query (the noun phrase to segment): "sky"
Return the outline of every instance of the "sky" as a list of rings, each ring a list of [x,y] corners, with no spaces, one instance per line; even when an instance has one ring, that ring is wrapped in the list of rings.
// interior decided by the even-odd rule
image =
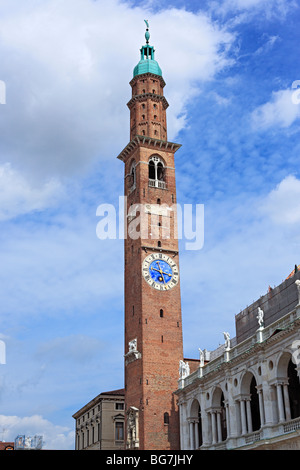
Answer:
[[[75,449],[73,414],[101,392],[123,388],[123,332],[124,326],[123,239],[99,239],[96,230],[99,219],[97,208],[103,204],[112,204],[118,211],[119,197],[123,195],[123,163],[116,158],[129,141],[129,111],[126,105],[131,95],[130,81],[144,41],[145,19],[149,21],[151,38],[166,84],[168,139],[182,145],[175,155],[178,203],[204,206],[203,246],[197,250],[188,250],[184,239],[179,241],[184,354],[188,358],[198,358],[198,348],[213,350],[223,343],[223,330],[235,337],[235,315],[288,276],[296,263],[300,265],[300,170],[300,88],[299,38],[300,2],[295,0],[143,1],[97,0],[0,0],[0,133],[0,340],[5,347],[5,357],[0,365],[0,440],[13,441],[18,434],[43,435],[45,449]]]

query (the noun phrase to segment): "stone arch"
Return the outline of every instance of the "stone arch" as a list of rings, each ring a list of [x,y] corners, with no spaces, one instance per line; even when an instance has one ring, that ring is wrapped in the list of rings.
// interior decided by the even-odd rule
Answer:
[[[277,400],[279,421],[294,419],[300,417],[300,385],[297,367],[291,353],[288,351],[283,351],[279,357],[277,362],[276,377]]]
[[[198,416],[198,412],[200,405],[200,404],[197,398],[194,398],[191,403],[190,405],[189,412],[189,417],[196,417]]]
[[[240,406],[242,429],[243,434],[251,433],[260,429],[262,424],[261,420],[263,415],[263,410],[259,409],[261,405],[259,397],[257,378],[255,373],[251,370],[247,370],[241,378],[240,389]]]
[[[213,389],[212,394],[211,408],[212,410],[212,427],[217,429],[213,433],[213,440],[218,442],[226,440],[227,436],[227,420],[226,411],[225,396],[220,384]]]
[[[197,449],[201,446],[203,441],[202,432],[201,406],[197,398],[194,398],[190,404],[189,411],[189,415],[188,419],[189,425],[190,449],[192,450]]]
[[[288,377],[288,369],[289,361],[290,361],[292,357],[291,353],[284,351],[278,358],[276,368],[276,375],[277,379],[287,379]]]

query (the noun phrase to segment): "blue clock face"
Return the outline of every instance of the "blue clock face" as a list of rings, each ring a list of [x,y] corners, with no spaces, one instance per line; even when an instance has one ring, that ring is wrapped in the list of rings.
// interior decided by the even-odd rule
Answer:
[[[177,285],[179,277],[179,273],[178,268],[176,264],[173,259],[165,254],[161,253],[153,253],[144,259],[142,267],[142,271],[144,278],[149,285],[154,288],[161,291],[168,290],[172,288]]]
[[[173,273],[172,274],[172,269],[169,264],[165,261],[161,259],[159,260],[153,260],[149,267],[149,273],[152,279],[156,282],[161,284],[165,284],[171,281]]]

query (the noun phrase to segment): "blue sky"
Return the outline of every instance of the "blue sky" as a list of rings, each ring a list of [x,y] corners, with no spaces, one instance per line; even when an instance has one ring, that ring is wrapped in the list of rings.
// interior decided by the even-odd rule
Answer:
[[[270,0],[174,1],[149,1],[31,0],[27,2],[0,0],[0,79],[6,83],[6,104],[0,104],[0,338],[6,344],[6,364],[0,365],[0,432],[5,440],[14,439],[17,434],[44,434],[45,448],[74,449],[74,421],[71,415],[100,392],[123,387],[123,240],[98,240],[96,209],[102,203],[117,204],[123,192],[123,165],[116,157],[129,141],[129,112],[126,104],[130,98],[132,71],[139,59],[139,49],[144,42],[144,19],[149,19],[151,40],[166,83],[165,94],[170,106],[167,111],[169,139],[183,145],[176,154],[177,198],[180,204],[205,204],[204,247],[197,252],[186,250],[184,240],[180,241],[180,260],[185,356],[198,358],[198,348],[215,349],[223,340],[223,330],[235,337],[234,316],[290,273],[295,263],[299,264],[300,188],[299,160],[300,98],[292,84],[300,79],[299,36],[300,5],[298,1]]]

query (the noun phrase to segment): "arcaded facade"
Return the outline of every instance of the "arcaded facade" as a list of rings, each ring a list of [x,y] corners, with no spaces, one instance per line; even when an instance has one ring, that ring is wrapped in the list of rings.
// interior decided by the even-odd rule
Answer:
[[[181,449],[195,450],[218,449],[300,449],[300,349],[300,296],[299,285],[300,273],[296,270],[283,283],[266,294],[236,317],[236,337],[232,339],[225,333],[225,344],[212,352],[200,350],[200,365],[196,371],[179,380],[179,388],[176,393],[179,398]]]

